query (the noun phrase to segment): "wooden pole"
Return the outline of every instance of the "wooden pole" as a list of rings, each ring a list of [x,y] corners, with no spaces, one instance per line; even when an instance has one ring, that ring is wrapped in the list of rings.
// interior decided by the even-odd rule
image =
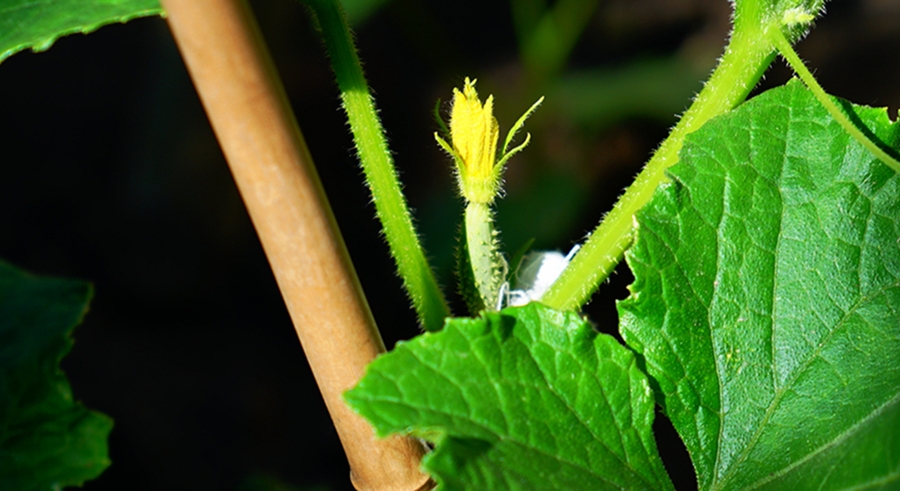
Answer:
[[[417,439],[397,437],[377,441],[370,425],[346,406],[341,394],[356,384],[368,363],[385,350],[303,138],[253,16],[245,0],[162,0],[169,24],[266,253],[307,358],[333,420],[350,465],[352,484],[359,491],[417,491],[431,488],[430,479],[417,468],[425,449]]]

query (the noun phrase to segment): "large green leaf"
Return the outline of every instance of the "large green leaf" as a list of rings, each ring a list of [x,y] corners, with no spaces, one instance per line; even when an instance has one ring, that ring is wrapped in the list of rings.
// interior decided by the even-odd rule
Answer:
[[[622,336],[646,361],[647,369],[661,389],[661,403],[685,442],[697,470],[700,489],[898,489],[900,485],[900,231],[900,177],[851,139],[802,85],[794,82],[756,97],[733,112],[713,120],[686,140],[680,163],[671,169],[672,183],[663,186],[639,216],[636,244],[626,256],[635,276],[631,297],[620,305]],[[853,107],[856,117],[885,144],[896,148],[900,134],[883,109]]]
[[[349,404],[372,422],[379,434],[410,433],[437,443],[436,449],[422,463],[445,490],[551,490],[672,489],[657,452],[651,429],[654,413],[654,398],[645,375],[636,365],[635,356],[609,336],[599,334],[574,313],[562,313],[534,303],[521,308],[511,308],[476,319],[452,318],[441,332],[427,333],[397,347],[371,364],[364,379],[346,395]]]
[[[104,25],[117,22],[125,22],[137,17],[161,14],[162,10],[158,0],[0,0],[0,61],[23,49],[31,48],[35,51],[42,51],[48,49],[58,37],[79,32],[89,33]]]
[[[16,269],[0,260],[0,490],[48,490],[70,485],[78,485],[99,475],[109,464],[107,453],[107,437],[113,422],[104,415],[87,409],[73,400],[70,386],[59,368],[59,361],[72,347],[70,334],[86,312],[91,293],[91,285],[77,281],[33,276]]]

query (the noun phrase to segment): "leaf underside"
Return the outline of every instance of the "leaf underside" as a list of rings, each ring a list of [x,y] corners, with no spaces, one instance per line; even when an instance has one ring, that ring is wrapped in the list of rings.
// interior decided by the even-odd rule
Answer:
[[[634,355],[609,336],[598,334],[575,313],[562,313],[534,303],[520,308],[511,308],[476,319],[452,318],[441,332],[424,334],[411,341],[399,343],[393,351],[372,363],[360,384],[345,395],[348,403],[374,424],[378,434],[409,433],[436,442],[436,448],[422,463],[444,490],[538,490],[673,489],[658,456],[652,433],[654,399],[646,376],[637,367]]]
[[[19,51],[30,48],[36,51],[45,51],[60,37],[75,33],[89,33],[106,24],[127,21],[138,17],[162,14],[162,10],[158,0],[0,0],[0,62]]]
[[[92,411],[73,401],[70,385],[59,367],[59,362],[72,346],[70,334],[86,312],[92,289],[89,284],[78,281],[32,276],[0,261],[0,490],[48,490],[58,486],[81,485],[84,481],[95,478],[109,465],[107,438],[113,422],[105,415]]]
[[[684,440],[696,468],[700,489],[898,489],[900,480],[900,178],[850,137],[799,82],[766,92],[705,126],[687,138],[679,163],[671,169],[672,182],[663,186],[639,215],[636,243],[626,256],[635,277],[631,297],[619,305],[624,340],[639,353],[660,390],[659,401]],[[898,148],[900,125],[891,123],[885,110],[853,106],[855,117],[887,147]]]

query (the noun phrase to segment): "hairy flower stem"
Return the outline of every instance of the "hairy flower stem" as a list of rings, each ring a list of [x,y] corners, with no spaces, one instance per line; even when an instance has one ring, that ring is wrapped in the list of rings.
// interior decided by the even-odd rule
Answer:
[[[694,102],[612,210],[595,230],[563,273],[541,300],[549,306],[564,310],[576,309],[588,301],[590,296],[615,268],[633,239],[635,213],[649,201],[657,187],[665,178],[665,171],[676,162],[685,137],[700,127],[710,119],[731,109],[744,100],[759,80],[773,59],[775,50],[762,34],[760,25],[736,22],[735,29],[724,54],[714,72]]]
[[[391,252],[402,280],[424,329],[431,331],[439,330],[450,311],[417,235],[382,128],[348,26],[337,2],[333,0],[302,0],[313,9],[318,19],[328,54],[331,60],[362,168]]]
[[[501,286],[505,280],[507,264],[500,250],[490,205],[483,203],[470,202],[465,208],[466,245],[468,250],[474,282],[484,304],[484,308],[490,311],[497,310]]]
[[[493,114],[493,96],[489,96],[482,104],[475,88],[475,80],[466,79],[463,91],[455,88],[449,128],[450,144],[439,133],[435,133],[436,142],[454,159],[460,193],[466,202],[464,234],[466,238],[465,249],[469,260],[464,262],[468,271],[460,271],[463,292],[472,311],[483,309],[491,311],[500,309],[501,286],[505,283],[508,266],[499,246],[493,220],[492,204],[501,190],[501,177],[505,166],[511,157],[526,147],[530,140],[530,133],[520,145],[510,148],[513,139],[526,120],[542,102],[542,97],[526,111],[511,128],[504,142],[498,160],[499,125]],[[472,290],[469,280],[474,284],[478,299],[469,298]]]

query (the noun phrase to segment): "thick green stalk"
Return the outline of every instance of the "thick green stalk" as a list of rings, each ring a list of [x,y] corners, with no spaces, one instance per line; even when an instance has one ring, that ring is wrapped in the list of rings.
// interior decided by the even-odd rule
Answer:
[[[696,99],[632,184],[586,242],[567,268],[542,299],[543,303],[555,308],[566,310],[579,308],[609,275],[618,263],[633,237],[635,213],[647,203],[660,183],[665,179],[665,170],[676,162],[685,137],[713,117],[731,109],[744,100],[774,58],[774,49],[764,35],[761,22],[744,21],[738,16],[731,39],[717,67]],[[757,17],[754,12],[746,17]]]
[[[466,245],[469,257],[474,282],[486,310],[493,311],[498,310],[501,285],[505,280],[507,264],[500,251],[490,206],[484,203],[470,202],[465,208],[465,227]]]
[[[439,330],[450,312],[417,236],[386,141],[348,26],[338,3],[333,0],[304,0],[314,11],[318,19],[339,87],[344,108],[347,114],[360,162],[388,243],[401,277],[423,327],[430,331]]]

